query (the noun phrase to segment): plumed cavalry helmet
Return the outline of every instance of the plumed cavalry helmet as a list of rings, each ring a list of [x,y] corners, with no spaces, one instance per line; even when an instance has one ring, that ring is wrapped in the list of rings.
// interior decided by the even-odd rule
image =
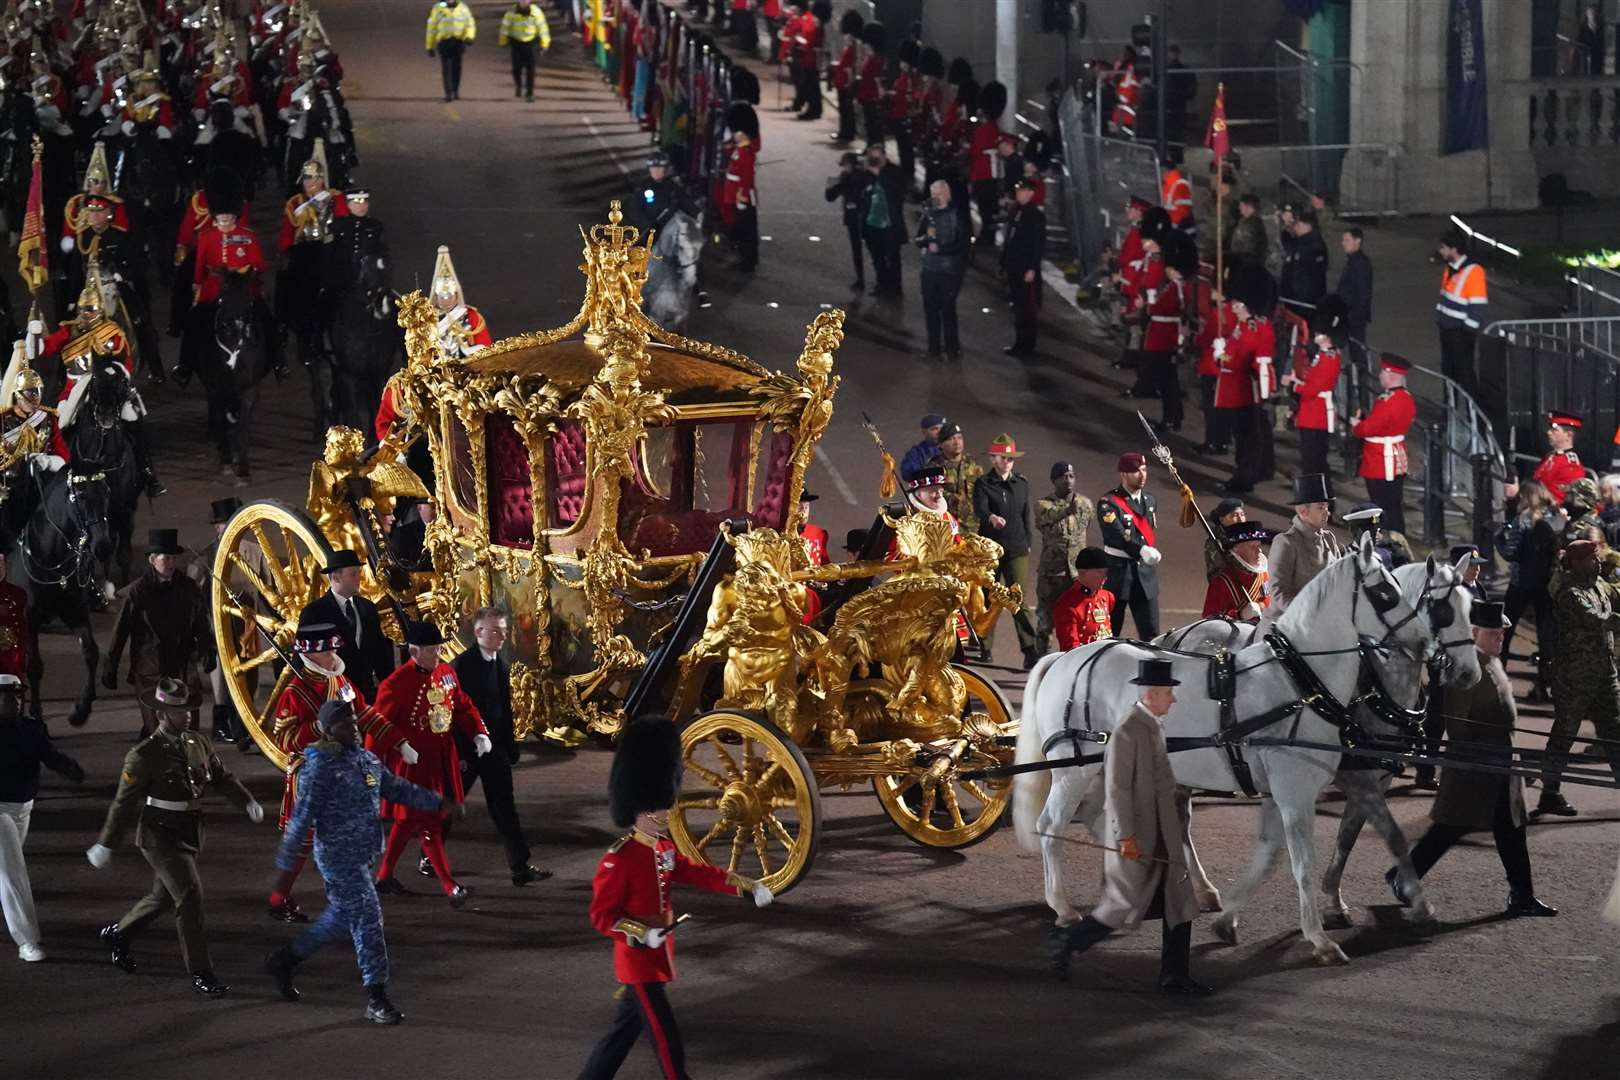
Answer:
[[[41,376],[33,367],[23,366],[17,371],[12,389],[13,394],[34,393],[43,392],[43,380]]]
[[[311,156],[303,165],[300,174],[300,178],[312,177],[326,180],[329,174],[328,170],[324,139],[316,138]]]
[[[437,250],[431,286],[433,299],[455,303],[461,303],[463,296],[462,288],[452,262],[448,246],[440,245]]]
[[[97,140],[94,144],[86,170],[81,190],[87,190],[92,181],[99,181],[107,190],[111,191],[111,182],[104,142]]]
[[[92,255],[85,276],[85,283],[77,302],[74,321],[84,327],[99,321],[105,316],[103,282],[97,258]]]
[[[611,817],[616,826],[626,828],[634,826],[637,814],[669,809],[675,804],[679,786],[681,759],[680,740],[673,724],[662,717],[648,717],[635,720],[626,726],[619,737],[609,776],[609,808]]]

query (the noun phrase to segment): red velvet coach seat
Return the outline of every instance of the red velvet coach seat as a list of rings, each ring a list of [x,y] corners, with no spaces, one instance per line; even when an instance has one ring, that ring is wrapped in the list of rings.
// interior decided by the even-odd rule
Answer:
[[[488,479],[489,525],[491,543],[518,548],[533,548],[534,516],[532,480],[528,450],[507,413],[491,412],[485,421],[485,444]]]

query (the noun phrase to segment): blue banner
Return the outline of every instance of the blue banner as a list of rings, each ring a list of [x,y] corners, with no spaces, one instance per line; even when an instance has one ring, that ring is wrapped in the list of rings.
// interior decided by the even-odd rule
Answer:
[[[1446,119],[1443,154],[1489,148],[1485,43],[1481,0],[1448,0],[1446,110]]]

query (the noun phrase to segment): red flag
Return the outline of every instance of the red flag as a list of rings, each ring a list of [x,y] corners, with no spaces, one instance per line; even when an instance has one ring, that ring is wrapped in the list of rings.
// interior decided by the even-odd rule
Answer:
[[[1230,153],[1230,137],[1228,132],[1224,99],[1224,83],[1218,85],[1215,101],[1213,106],[1205,145],[1211,149],[1217,159],[1222,159]]]
[[[42,193],[42,170],[40,150],[36,141],[31,180],[27,197],[25,214],[18,251],[19,273],[30,292],[36,290],[48,282],[47,246],[44,241],[44,213]]]

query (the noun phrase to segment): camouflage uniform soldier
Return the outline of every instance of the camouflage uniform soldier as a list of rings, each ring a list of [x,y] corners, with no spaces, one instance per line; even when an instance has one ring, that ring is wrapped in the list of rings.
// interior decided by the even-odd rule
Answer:
[[[945,470],[946,480],[944,490],[948,508],[964,533],[978,534],[980,523],[973,504],[973,490],[977,479],[984,474],[984,468],[965,452],[964,436],[959,425],[948,422],[941,427],[938,440],[939,452],[933,462]]]
[[[1596,510],[1600,500],[1597,485],[1592,479],[1584,476],[1567,484],[1565,492],[1564,507],[1569,516],[1569,522],[1564,534],[1569,540],[1598,539],[1603,536],[1602,522]],[[1595,536],[1586,531],[1594,528],[1599,531]]]
[[[1085,544],[1088,529],[1095,512],[1092,501],[1074,491],[1075,470],[1069,462],[1061,461],[1052,465],[1051,474],[1053,493],[1037,502],[1036,522],[1042,541],[1037,570],[1037,638],[1042,654],[1049,650],[1053,626],[1053,607],[1076,578],[1075,559]]]
[[[1559,643],[1559,661],[1552,669],[1552,685],[1555,716],[1543,770],[1543,791],[1535,813],[1574,816],[1576,811],[1561,794],[1561,776],[1574,738],[1584,720],[1590,720],[1602,740],[1620,740],[1620,684],[1613,649],[1613,634],[1620,622],[1614,603],[1615,591],[1599,579],[1598,548],[1592,540],[1574,540],[1567,546],[1564,558],[1566,571],[1554,586],[1553,608]],[[1604,747],[1611,767],[1620,779],[1620,757],[1612,746]]]

